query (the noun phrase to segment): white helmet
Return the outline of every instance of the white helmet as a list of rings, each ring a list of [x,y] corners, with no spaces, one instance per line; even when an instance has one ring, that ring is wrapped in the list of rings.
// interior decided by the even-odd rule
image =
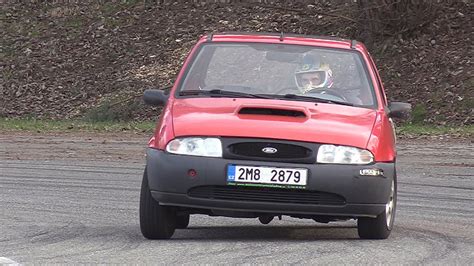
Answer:
[[[333,77],[332,70],[330,69],[328,64],[323,63],[318,59],[308,55],[303,56],[303,63],[296,69],[295,74],[295,81],[297,86],[302,93],[306,93],[312,90],[323,88],[330,88],[333,84]]]

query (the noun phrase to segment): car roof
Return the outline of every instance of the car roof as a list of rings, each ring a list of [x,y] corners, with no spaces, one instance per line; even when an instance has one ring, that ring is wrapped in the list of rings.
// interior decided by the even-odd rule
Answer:
[[[332,48],[352,49],[356,49],[357,45],[363,45],[355,40],[346,39],[330,36],[321,36],[286,33],[249,32],[223,32],[219,33],[215,33],[202,36],[202,40],[204,39],[208,42],[247,42],[270,43],[277,43],[296,44],[316,46]]]

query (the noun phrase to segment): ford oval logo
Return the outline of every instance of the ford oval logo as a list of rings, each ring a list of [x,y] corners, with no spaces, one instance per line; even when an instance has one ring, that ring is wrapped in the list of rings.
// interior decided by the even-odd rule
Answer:
[[[269,154],[273,154],[277,152],[278,150],[276,148],[270,147],[266,147],[262,149],[262,152]]]

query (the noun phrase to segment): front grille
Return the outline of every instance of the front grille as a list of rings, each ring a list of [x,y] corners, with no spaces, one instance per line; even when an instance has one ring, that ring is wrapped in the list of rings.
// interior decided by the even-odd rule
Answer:
[[[235,155],[240,156],[256,158],[284,159],[294,159],[296,160],[305,159],[312,156],[312,151],[308,148],[296,145],[290,144],[281,143],[263,142],[239,142],[241,143],[236,143],[229,146],[229,152]],[[263,150],[266,148],[271,148],[275,149],[276,153],[265,153]]]
[[[190,197],[211,199],[228,200],[240,201],[261,202],[302,204],[325,205],[345,205],[345,199],[341,196],[336,194],[323,192],[292,189],[264,188],[230,186],[201,186],[192,188],[188,192],[188,196]]]

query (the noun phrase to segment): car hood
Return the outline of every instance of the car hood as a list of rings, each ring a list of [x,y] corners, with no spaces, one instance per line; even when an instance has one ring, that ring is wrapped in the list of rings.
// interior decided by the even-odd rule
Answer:
[[[174,99],[172,103],[173,128],[175,136],[213,136],[234,137],[265,138],[346,145],[365,148],[371,133],[377,114],[375,110],[364,108],[332,104],[295,101],[260,99],[236,98],[189,98],[185,99]]]

